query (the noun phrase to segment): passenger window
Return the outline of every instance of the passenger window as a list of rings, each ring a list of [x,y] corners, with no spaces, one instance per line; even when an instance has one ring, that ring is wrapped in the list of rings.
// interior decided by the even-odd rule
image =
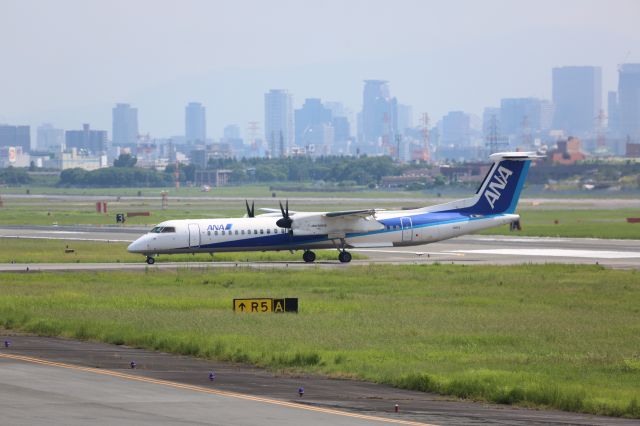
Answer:
[[[211,234],[211,231],[209,230],[208,229],[207,233],[210,237]]]
[[[259,232],[256,230],[254,230],[254,234],[257,234]]]
[[[215,236],[217,236],[218,235],[218,231],[216,231],[218,230],[214,231]]]
[[[225,235],[225,231],[223,229],[221,232],[222,235]]]
[[[244,235],[245,234],[245,230],[241,230],[241,234]]]
[[[266,234],[268,234],[272,233],[271,232],[270,228],[269,230],[268,228],[266,232],[268,233]]]
[[[235,235],[238,235],[238,230],[235,230]]]
[[[264,234],[264,230],[262,229],[260,229],[260,234]]]

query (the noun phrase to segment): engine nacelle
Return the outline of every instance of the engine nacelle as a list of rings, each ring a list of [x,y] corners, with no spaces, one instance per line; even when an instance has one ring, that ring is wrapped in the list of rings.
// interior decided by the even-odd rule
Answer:
[[[384,225],[380,223],[372,216],[365,217],[353,215],[349,215],[334,217],[327,217],[323,215],[317,214],[306,216],[297,213],[293,218],[292,228],[294,235],[343,235],[349,233],[369,232],[384,229]]]

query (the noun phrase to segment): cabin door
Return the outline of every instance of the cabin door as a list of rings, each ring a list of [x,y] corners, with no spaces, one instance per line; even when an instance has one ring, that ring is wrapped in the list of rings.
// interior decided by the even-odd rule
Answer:
[[[188,225],[189,235],[189,247],[192,248],[198,248],[200,245],[200,232],[199,225],[197,224],[190,224]]]
[[[412,227],[412,222],[410,217],[403,217],[402,219],[401,217],[402,237],[402,241],[412,241],[413,234]]]

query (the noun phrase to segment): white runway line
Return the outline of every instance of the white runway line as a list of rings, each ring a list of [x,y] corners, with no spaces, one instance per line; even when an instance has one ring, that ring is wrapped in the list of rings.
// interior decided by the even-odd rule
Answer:
[[[429,255],[427,256],[436,255],[449,256],[453,255],[460,256],[464,255],[460,253],[448,252],[427,252],[417,251],[395,250],[389,250],[367,249],[359,249],[355,248],[353,249],[349,249],[349,251],[360,252],[385,253],[383,254],[406,254],[420,256]]]
[[[481,238],[473,238],[474,241],[489,242],[504,242],[533,243],[539,243],[562,242],[567,242],[571,240],[564,238],[535,237],[523,238],[515,238],[509,237],[497,238],[483,237]]]
[[[640,252],[614,251],[583,250],[561,249],[539,249],[490,249],[468,250],[456,250],[452,253],[482,254],[501,255],[530,256],[565,257],[603,259],[621,259],[640,258]]]

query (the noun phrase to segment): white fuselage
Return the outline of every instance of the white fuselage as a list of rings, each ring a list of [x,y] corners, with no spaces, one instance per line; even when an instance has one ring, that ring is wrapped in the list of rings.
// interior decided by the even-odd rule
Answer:
[[[154,229],[160,232],[150,232],[142,236],[129,246],[128,251],[147,255],[181,253],[286,250],[303,250],[333,248],[340,248],[344,241],[344,247],[351,248],[407,246],[424,244],[446,239],[513,222],[520,217],[515,214],[502,214],[481,217],[433,212],[425,212],[422,208],[416,210],[377,212],[364,231],[344,232],[343,224],[338,231],[317,225],[315,229],[296,230],[291,234],[288,229],[278,227],[275,222],[282,216],[269,214],[248,218],[172,220],[160,223]],[[318,218],[318,213],[296,213],[292,215],[293,221],[303,222],[305,214]]]

